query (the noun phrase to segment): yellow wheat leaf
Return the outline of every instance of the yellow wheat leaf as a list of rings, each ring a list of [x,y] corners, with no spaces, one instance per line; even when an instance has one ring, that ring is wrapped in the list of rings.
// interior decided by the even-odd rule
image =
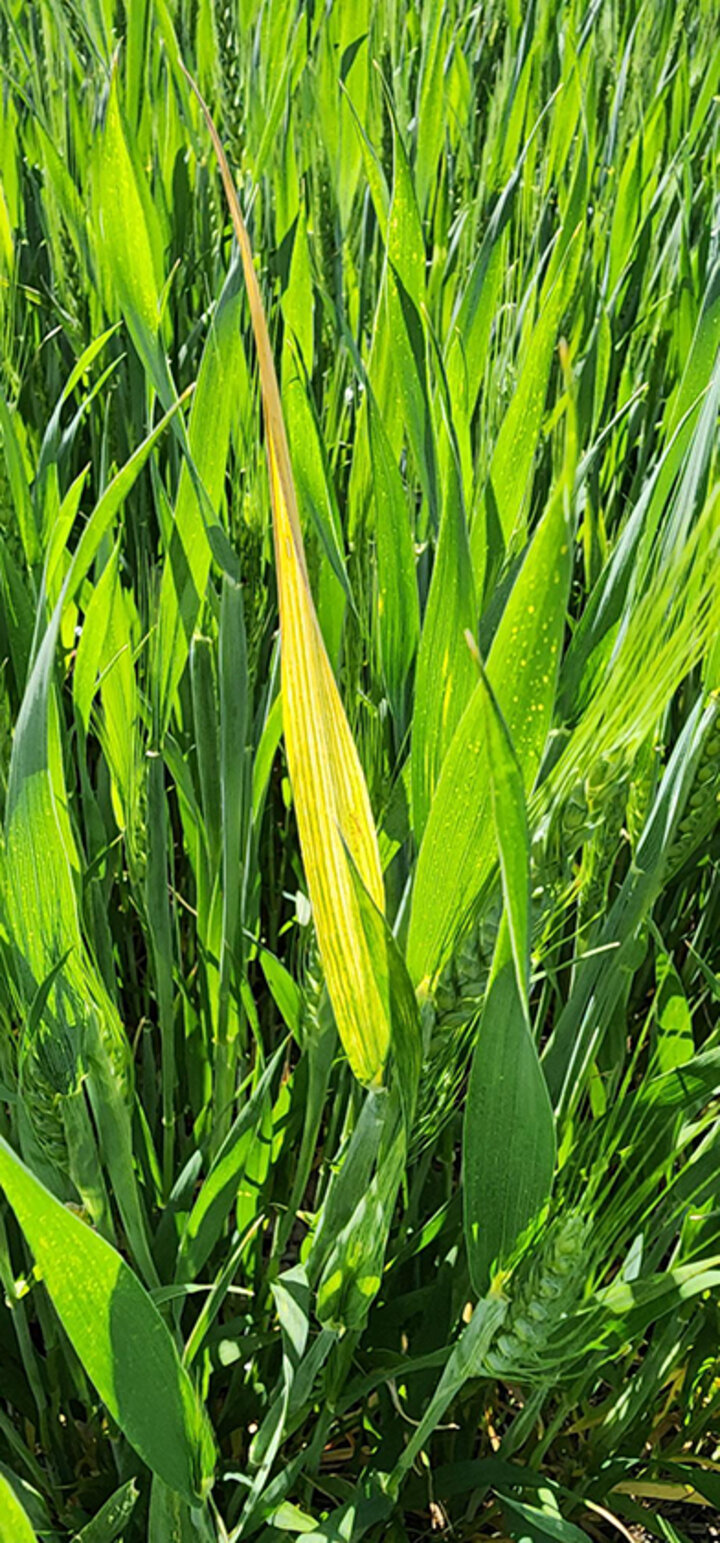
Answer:
[[[259,363],[271,495],[281,630],[281,673],[285,743],[305,871],[325,977],[340,1037],[355,1075],[365,1083],[379,1082],[389,1046],[390,1026],[378,989],[360,913],[348,853],[375,905],[384,911],[383,880],[376,835],[365,779],[323,641],[310,588],[286,434],[268,330],[248,236],[225,154],[207,108],[193,82],[210,130],[241,255]]]

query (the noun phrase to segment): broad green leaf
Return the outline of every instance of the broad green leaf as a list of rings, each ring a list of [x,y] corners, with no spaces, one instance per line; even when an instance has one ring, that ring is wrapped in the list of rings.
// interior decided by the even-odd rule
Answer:
[[[381,664],[391,707],[401,734],[404,725],[407,682],[417,646],[420,625],[418,595],[410,514],[401,476],[369,383],[366,388],[370,452],[372,467],[378,576],[378,620]]]
[[[676,1066],[682,1066],[692,1059],[695,1048],[692,1027],[692,1015],[681,979],[667,954],[659,954],[656,961],[657,1000],[656,1004],[657,1024],[657,1038],[655,1052],[655,1069],[660,1073],[670,1071]]]
[[[517,52],[514,56],[510,89],[504,101],[501,131],[495,138],[492,148],[493,159],[499,157],[499,164],[494,168],[495,176],[501,180],[507,179],[509,169],[517,160],[522,132],[526,117],[532,86],[534,58],[541,44],[537,29],[535,9],[532,5],[526,8],[523,19],[523,27]]]
[[[0,180],[0,272],[4,272],[4,276],[10,276],[13,270],[14,258],[14,249],[13,234],[3,187]]]
[[[296,982],[281,961],[266,949],[261,949],[259,953],[259,962],[272,997],[284,1022],[296,1039],[300,1041],[301,1035],[302,997]]]
[[[91,702],[100,676],[102,711],[100,735],[105,755],[113,777],[114,810],[119,827],[126,831],[130,850],[134,851],[134,827],[138,791],[139,753],[137,686],[133,661],[133,634],[135,619],[131,597],[124,590],[119,577],[119,550],[116,546],[106,565],[88,605],[73,676],[73,695],[84,727],[87,732]]]
[[[140,100],[143,88],[146,57],[146,32],[149,0],[140,0],[131,9],[128,14],[125,55],[126,105],[127,120],[132,135],[136,135],[140,125]]]
[[[526,1003],[529,986],[530,942],[530,844],[523,778],[507,729],[481,664],[481,687],[485,695],[485,715],[492,807],[502,880],[502,888],[511,946],[520,998]]]
[[[253,175],[257,183],[277,152],[277,140],[288,91],[293,89],[293,78],[302,71],[307,49],[307,35],[304,27],[295,24],[289,37],[276,36],[275,45],[276,68],[271,75],[272,91],[263,116],[261,133],[256,153],[250,152]],[[280,7],[270,13],[271,21],[276,20],[278,28],[289,27],[293,19],[289,8]]]
[[[402,954],[385,918],[365,890],[353,865],[352,869],[363,927],[384,1011],[391,1027],[390,1045],[397,1087],[402,1106],[408,1140],[412,1129],[422,1056],[421,1031],[418,1004]]]
[[[561,711],[578,717],[576,726],[549,777],[557,790],[562,782],[565,788],[600,757],[619,754],[628,762],[654,730],[673,695],[694,665],[710,654],[720,628],[720,593],[715,581],[720,503],[716,491],[683,540],[672,544],[652,542],[654,572],[646,586],[640,580],[630,544],[615,572],[614,560],[608,566],[607,583],[591,622],[597,641],[588,635],[562,682]],[[637,514],[643,512],[638,504],[623,534],[629,536]],[[613,592],[616,582],[621,588],[621,603],[616,607]],[[566,657],[568,663],[581,630],[579,625]],[[632,602],[625,586],[631,576]],[[591,612],[598,584],[585,613]],[[622,536],[615,551],[618,556],[624,543]],[[578,684],[582,711],[578,715]],[[629,557],[629,571],[621,572]],[[584,663],[586,680],[580,681]],[[639,525],[632,533],[637,540]]]
[[[707,1500],[716,1512],[720,1506],[720,1475],[712,1466],[692,1463],[686,1465],[679,1462],[664,1461],[662,1466],[670,1475]]]
[[[312,399],[310,382],[303,369],[302,362],[298,362],[298,370],[291,375],[287,368],[288,381],[282,386],[296,485],[300,506],[312,518],[330,567],[350,604],[354,605],[347,572],[343,543],[342,525],[321,430]]]
[[[5,541],[0,537],[0,622],[4,635],[3,646],[8,663],[8,669],[14,677],[16,696],[20,697],[25,687],[33,641],[35,616],[29,588]]]
[[[283,297],[283,310],[287,326],[301,357],[304,369],[311,377],[313,368],[314,348],[314,298],[309,244],[307,234],[307,223],[304,209],[300,205],[296,218],[288,284]]]
[[[309,1514],[290,1502],[285,1502],[270,1516],[271,1525],[281,1532],[287,1532],[295,1534],[309,1533],[315,1530],[317,1523]]]
[[[61,505],[48,536],[45,562],[44,581],[48,602],[52,607],[56,602],[61,589],[66,563],[66,554],[69,538],[79,510],[90,467],[85,467],[71,485]]]
[[[79,855],[68,814],[58,715],[53,692],[53,667],[64,609],[75,597],[119,511],[165,426],[181,404],[177,402],[109,483],[85,525],[68,568],[62,591],[43,633],[45,611],[42,599],[38,630],[40,637],[15,729],[10,766],[5,816],[7,849],[10,859],[9,913],[17,943],[34,978],[33,990],[48,974],[61,954],[69,953],[70,973],[83,956],[74,878],[79,869]],[[82,975],[82,988],[86,992],[91,971]],[[87,692],[83,687],[82,704],[87,707]]]
[[[279,693],[270,704],[253,762],[252,793],[252,810],[254,822],[258,822],[266,794],[272,766],[282,735],[282,697]]]
[[[458,724],[444,761],[419,853],[407,944],[408,969],[414,982],[427,990],[455,943],[494,867],[495,847],[490,808],[485,695],[479,682]],[[529,794],[537,773],[551,723],[572,564],[571,536],[561,487],[556,490],[528,548],[498,626],[487,661],[487,676],[508,730],[522,774],[525,796]]]
[[[367,118],[369,85],[372,61],[368,36],[370,29],[368,13],[363,0],[348,0],[343,6],[335,8],[329,14],[331,31],[336,28],[336,45],[339,64],[339,83],[342,87],[339,100],[339,154],[337,168],[337,195],[342,229],[347,231],[359,182],[362,165],[362,152],[351,120],[350,99],[354,101],[362,118]]]
[[[528,1009],[530,950],[530,847],[522,775],[499,710],[483,671],[480,686],[485,698],[485,717],[493,815],[501,868],[504,911],[473,1057],[463,1126],[463,1177],[465,1233],[471,1277],[478,1294],[486,1288],[493,1263],[504,1264],[524,1227],[533,1219],[550,1193],[555,1163],[555,1136],[552,1108],[530,1028]]]
[[[445,757],[462,714],[472,694],[476,673],[465,639],[466,630],[475,631],[477,612],[464,503],[457,468],[450,464],[438,542],[418,652],[412,732],[412,817],[416,843],[421,842]]]
[[[389,314],[385,282],[381,287],[374,314],[367,373],[389,445],[395,460],[399,461],[404,441],[403,402],[395,380],[393,361],[394,340],[389,323]],[[351,470],[347,496],[348,506],[347,531],[350,540],[354,540],[366,527],[372,493],[372,470],[369,436],[369,402],[363,397],[356,419]]]
[[[113,1543],[123,1532],[133,1513],[139,1494],[138,1485],[134,1478],[120,1486],[105,1503],[96,1515],[79,1533],[72,1543]]]
[[[555,1140],[552,1108],[514,966],[507,919],[503,916],[473,1056],[463,1127],[463,1179],[465,1232],[471,1276],[476,1292],[487,1290],[492,1266],[505,1266],[522,1231],[534,1218],[549,1195],[555,1164]]]
[[[341,1041],[356,1075],[365,1083],[380,1081],[391,1035],[379,999],[345,850],[346,846],[375,905],[384,910],[384,893],[377,839],[365,780],[321,634],[310,589],[278,387],[262,301],[245,225],[222,146],[208,113],[207,117],[242,257],[261,374],[281,620],[283,727],[304,865],[323,967]]]
[[[357,1330],[364,1326],[370,1307],[380,1288],[389,1231],[405,1164],[406,1150],[405,1134],[402,1122],[395,1117],[393,1107],[389,1102],[385,1114],[386,1130],[375,1173],[366,1191],[361,1196],[349,1220],[337,1237],[327,1260],[317,1291],[317,1316],[322,1325],[339,1332]]]
[[[710,269],[694,333],[681,378],[667,408],[663,425],[666,447],[654,475],[643,490],[640,501],[644,518],[644,551],[652,552],[658,525],[665,511],[673,484],[685,461],[686,467],[694,451],[695,462],[707,464],[714,442],[713,426],[716,420],[716,402],[712,402],[720,377],[718,350],[720,343],[720,259]],[[710,421],[703,433],[703,410],[710,407]],[[683,516],[688,502],[685,498],[681,512]]]
[[[0,1182],[23,1230],[39,1272],[70,1341],[103,1402],[133,1448],[168,1485],[189,1500],[205,1496],[211,1484],[214,1454],[209,1425],[189,1376],[182,1367],[169,1332],[152,1301],[125,1261],[108,1243],[49,1194],[0,1137]]]
[[[465,453],[469,456],[469,446],[465,441],[482,382],[491,327],[502,278],[502,253],[501,238],[513,215],[516,197],[522,185],[522,172],[545,109],[519,153],[513,170],[494,207],[479,249],[453,311],[445,348],[446,367],[452,403],[462,407],[463,428],[459,431],[465,487],[469,487],[467,476],[470,466]]]
[[[23,548],[28,565],[37,562],[39,554],[39,536],[29,488],[28,475],[20,439],[16,425],[16,414],[11,413],[2,391],[0,391],[0,428],[9,483]]]
[[[352,334],[347,326],[341,322],[343,338],[363,388],[358,424],[363,423],[363,433],[367,433],[367,447],[375,522],[374,528],[377,558],[377,611],[380,663],[388,697],[394,717],[397,739],[401,740],[405,731],[411,670],[419,634],[419,602],[411,512],[402,477],[387,429],[387,422]]]
[[[147,1543],[217,1543],[217,1532],[206,1507],[191,1505],[180,1495],[167,1487],[159,1477],[155,1476],[152,1483],[148,1521]]]
[[[310,1252],[306,1261],[309,1277],[313,1285],[321,1274],[331,1251],[368,1190],[387,1121],[388,1093],[386,1089],[370,1089],[364,1100],[358,1119],[346,1148],[335,1165],[328,1188],[318,1215]]]
[[[133,1254],[148,1281],[155,1279],[132,1157],[129,1101],[131,1096],[130,1051],[122,1026],[83,941],[76,888],[80,859],[68,812],[59,717],[53,690],[55,654],[64,608],[74,598],[118,512],[170,416],[178,409],[176,404],[106,487],[84,528],[72,558],[62,590],[35,657],[15,728],[5,815],[8,877],[4,898],[13,939],[18,952],[21,986],[26,1007],[62,957],[65,961],[37,1034],[24,1036],[23,1051],[32,1057],[36,1074],[29,1112],[44,1135],[37,1094],[48,1100],[78,1090],[78,1079],[85,1070],[99,1137]],[[88,1172],[87,1153],[64,1137],[63,1143],[74,1182]],[[94,1179],[87,1198],[90,1214],[96,1214],[97,1185]],[[38,631],[46,619],[42,599]]]
[[[295,1223],[295,1218],[300,1208],[315,1157],[316,1146],[325,1112],[325,1103],[332,1066],[337,1047],[337,1037],[326,991],[319,1004],[317,1030],[307,1035],[306,1052],[307,1081],[304,1097],[303,1127],[294,1180],[285,1216],[281,1218],[276,1234],[276,1250],[280,1254],[286,1246]]]
[[[619,1278],[599,1293],[601,1302],[614,1314],[625,1315],[635,1311],[642,1317],[643,1326],[659,1317],[658,1306],[662,1312],[677,1311],[683,1302],[712,1289],[720,1283],[720,1256],[712,1257],[628,1282]]]
[[[353,124],[356,130],[361,151],[366,180],[371,194],[375,214],[384,246],[387,246],[387,224],[390,199],[384,168],[376,150],[369,139],[360,114],[349,92],[345,88],[345,98],[351,111]]]
[[[161,266],[161,242],[158,219],[138,161],[136,148],[126,138],[119,97],[119,77],[116,65],[111,74],[104,129],[97,158],[97,216],[96,237],[103,267],[110,277],[133,341],[150,374],[164,408],[168,409],[175,394],[166,357],[159,337],[160,297],[163,278]]]
[[[2,1474],[0,1474],[0,1543],[37,1543],[36,1535],[24,1509],[11,1486]]]
[[[309,1531],[301,1533],[305,1543],[359,1543],[371,1529],[376,1529],[382,1525],[382,1536],[392,1541],[394,1534],[389,1529],[388,1524],[392,1509],[392,1501],[388,1495],[373,1488],[369,1494],[364,1493],[366,1486],[359,1484],[352,1490],[352,1498],[333,1508],[326,1520]],[[286,1543],[287,1533],[279,1528],[274,1530],[269,1529],[264,1535],[264,1543]]]
[[[619,178],[608,242],[608,271],[606,280],[608,293],[612,294],[629,257],[637,225],[641,212],[641,189],[643,173],[643,147],[642,134],[639,130],[632,139],[625,155]]]
[[[553,354],[558,342],[558,328],[582,252],[581,239],[576,235],[569,254],[546,299],[526,348],[517,384],[497,437],[489,474],[493,502],[505,548],[525,529],[524,507],[528,482],[541,431],[543,412]],[[482,512],[477,512],[471,533],[471,546],[476,582],[480,580],[484,563],[484,539]]]
[[[518,1543],[586,1543],[587,1534],[577,1526],[561,1517],[500,1493],[500,1498],[507,1514],[507,1521],[513,1539]]]
[[[417,96],[417,154],[415,172],[418,202],[423,211],[435,181],[438,159],[443,147],[443,119],[445,88],[445,55],[448,41],[447,10],[445,6],[438,4],[422,12],[423,45]]]
[[[445,347],[445,363],[462,468],[464,491],[470,500],[474,474],[470,432],[470,426],[485,371],[490,333],[503,278],[503,233],[510,221],[520,180],[521,162],[512,175],[496,204],[464,289],[455,306]]]
[[[621,1519],[628,1527],[635,1523],[651,1538],[660,1540],[660,1543],[691,1543],[687,1533],[681,1532],[667,1516],[654,1510],[645,1498],[642,1503],[634,1500],[626,1493],[619,1493],[615,1488],[612,1502],[613,1514]]]

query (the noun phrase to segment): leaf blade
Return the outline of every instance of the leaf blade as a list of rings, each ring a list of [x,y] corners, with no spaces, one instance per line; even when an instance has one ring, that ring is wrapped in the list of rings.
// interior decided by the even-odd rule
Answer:
[[[206,1417],[162,1318],[141,1283],[115,1249],[47,1192],[6,1143],[0,1137],[0,1182],[21,1226],[61,1322],[99,1395],[137,1453],[176,1491],[191,1500],[204,1497],[211,1482],[214,1447]]]
[[[380,910],[384,910],[384,891],[377,839],[365,779],[325,647],[311,594],[281,403],[265,315],[247,232],[223,148],[208,111],[202,102],[218,161],[241,254],[258,356],[265,421],[282,640],[281,665],[284,734],[302,853],[322,961],[340,1037],[356,1077],[369,1084],[381,1078],[390,1040],[390,1027],[380,1002],[345,851],[346,846],[369,894]]]

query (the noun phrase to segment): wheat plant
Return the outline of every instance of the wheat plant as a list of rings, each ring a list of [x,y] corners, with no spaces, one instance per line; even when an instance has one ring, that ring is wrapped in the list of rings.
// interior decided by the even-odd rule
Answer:
[[[715,0],[529,0],[419,0],[87,0],[0,2],[0,1543],[257,1543],[516,1539],[516,1543],[645,1537],[688,1543],[691,1516],[720,1510],[720,873],[720,494],[720,41]]]

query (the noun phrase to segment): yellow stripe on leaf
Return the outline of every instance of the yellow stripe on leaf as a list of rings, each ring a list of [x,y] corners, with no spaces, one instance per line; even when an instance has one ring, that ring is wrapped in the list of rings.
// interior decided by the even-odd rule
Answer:
[[[283,720],[287,757],[305,871],[326,981],[340,1037],[355,1075],[366,1084],[380,1081],[390,1042],[390,1024],[378,989],[347,853],[377,908],[384,912],[384,893],[377,839],[364,775],[321,634],[310,588],[281,404],[266,321],[249,240],[223,149],[205,103],[197,92],[210,129],[241,254],[258,357],[265,423],[280,611]]]

